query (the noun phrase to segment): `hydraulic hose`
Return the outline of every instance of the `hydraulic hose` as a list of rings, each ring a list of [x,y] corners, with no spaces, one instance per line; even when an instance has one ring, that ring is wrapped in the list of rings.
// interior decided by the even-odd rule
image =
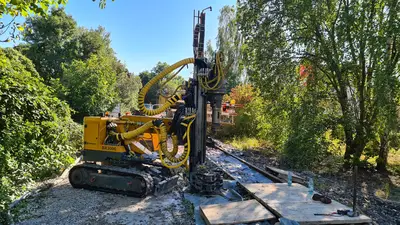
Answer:
[[[189,58],[182,60],[170,66],[165,69],[155,77],[152,79],[140,90],[138,98],[139,108],[145,115],[151,116],[159,114],[163,112],[176,102],[182,98],[180,94],[177,94],[168,99],[162,106],[157,109],[153,110],[147,109],[144,104],[145,104],[144,100],[147,93],[152,86],[164,77],[176,69],[182,66],[195,62],[195,58]]]
[[[222,57],[222,53],[218,52],[216,55],[216,62],[215,69],[214,71],[217,76],[214,78],[210,80],[207,79],[207,77],[201,78],[199,78],[199,82],[202,88],[206,90],[217,90],[223,83],[223,79],[224,73],[223,75],[222,61],[221,63]],[[216,83],[212,86],[209,86],[214,82]]]
[[[164,124],[161,120],[156,120],[150,121],[146,123],[140,127],[132,131],[121,133],[112,133],[119,141],[128,140],[132,139],[145,132],[150,128],[154,128],[159,136],[160,140],[160,145],[159,154],[162,164],[168,168],[177,168],[183,165],[187,160],[189,156],[190,152],[190,129],[191,125],[194,120],[195,115],[191,116],[185,118],[185,120],[192,119],[187,123],[180,123],[188,128],[187,129],[184,136],[185,136],[187,141],[184,145],[184,151],[181,156],[177,158],[175,157],[178,151],[178,138],[176,135],[172,135],[173,149],[170,153],[168,150],[167,143],[167,132],[166,128]],[[169,165],[163,158],[163,153],[167,159],[173,163],[178,163],[174,165]],[[159,129],[160,131],[156,130]]]
[[[178,150],[178,139],[177,135],[174,135],[174,134],[170,137],[172,138],[173,148],[172,152],[170,153],[172,157],[173,155],[173,157],[177,154]]]
[[[113,133],[115,134],[118,141],[125,140],[133,139],[134,138],[141,134],[142,134],[149,129],[154,126],[154,125],[153,121],[149,121],[140,127],[132,131],[121,133]]]
[[[186,137],[186,142],[184,145],[184,151],[181,156],[177,158],[172,153],[175,151],[170,152],[168,151],[167,146],[166,140],[167,136],[167,132],[164,124],[163,123],[158,126],[160,131],[158,133],[160,137],[161,143],[161,147],[159,150],[159,154],[162,165],[168,168],[178,168],[185,164],[187,161],[189,157],[190,153],[190,129],[192,124],[194,120],[195,114],[194,116],[190,116],[185,118],[187,120],[191,119],[187,124],[185,123],[181,123],[181,124],[186,126],[187,128],[184,136]],[[167,163],[163,157],[164,154],[166,158],[173,163],[177,163],[178,164],[171,165]],[[175,143],[174,142],[174,147],[175,149],[175,146],[177,151],[177,140],[175,145]],[[174,136],[173,138],[173,143],[174,141]]]

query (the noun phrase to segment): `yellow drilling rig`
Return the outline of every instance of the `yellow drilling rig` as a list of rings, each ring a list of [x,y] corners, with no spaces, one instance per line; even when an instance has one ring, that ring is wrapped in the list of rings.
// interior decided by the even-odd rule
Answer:
[[[84,118],[84,144],[82,152],[83,163],[75,166],[70,170],[69,181],[73,187],[116,193],[120,193],[132,196],[143,197],[150,194],[160,194],[169,190],[177,184],[178,177],[170,170],[175,168],[184,167],[189,170],[189,179],[192,190],[211,192],[219,189],[222,185],[221,173],[217,171],[200,169],[205,162],[207,120],[206,119],[207,101],[212,106],[212,131],[219,126],[220,120],[222,96],[225,92],[225,82],[222,65],[223,57],[221,53],[216,53],[213,60],[204,58],[205,23],[206,15],[205,11],[211,10],[211,6],[201,11],[194,11],[193,20],[193,45],[194,57],[182,60],[168,67],[145,85],[140,91],[138,99],[140,111],[146,116],[124,115],[117,118],[106,116],[88,116]],[[147,93],[150,88],[169,74],[173,74],[166,82],[170,81],[180,70],[188,64],[194,64],[193,77],[183,83],[158,109],[146,109],[144,100]],[[177,110],[172,118],[158,118],[153,116],[163,112],[173,106]],[[178,152],[179,147],[183,145],[183,152]]]

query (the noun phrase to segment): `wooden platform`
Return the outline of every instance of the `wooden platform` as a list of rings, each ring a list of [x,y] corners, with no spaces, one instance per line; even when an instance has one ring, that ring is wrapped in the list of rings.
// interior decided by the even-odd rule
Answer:
[[[276,217],[255,199],[250,200],[238,202],[234,202],[223,204],[219,204],[200,206],[200,212],[203,218],[208,225],[238,224],[244,223],[248,223],[259,222],[273,219]]]
[[[368,223],[372,221],[369,217],[362,215],[358,217],[353,217],[343,216],[339,217],[327,216],[315,216],[314,213],[323,214],[335,212],[339,209],[350,209],[350,208],[336,201],[332,200],[332,204],[324,204],[318,201],[313,201],[308,193],[308,188],[298,184],[293,184],[289,187],[286,183],[274,183],[270,184],[243,184],[244,188],[248,191],[262,204],[272,212],[280,217],[284,217],[288,219],[294,220],[302,224],[351,224]]]

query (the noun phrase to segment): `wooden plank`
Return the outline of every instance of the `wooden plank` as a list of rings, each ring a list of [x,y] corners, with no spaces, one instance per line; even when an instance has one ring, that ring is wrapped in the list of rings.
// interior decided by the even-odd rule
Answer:
[[[334,216],[318,216],[314,215],[315,213],[320,214],[327,214],[335,212],[339,209],[347,209],[351,210],[350,208],[345,206],[338,202],[334,201],[330,204],[324,204],[320,202],[312,200],[308,202],[290,202],[270,203],[269,206],[282,217],[296,221],[302,225],[321,224],[348,224],[371,223],[372,221],[370,218],[364,215],[360,215],[359,217],[354,217],[342,216],[338,217]]]
[[[279,183],[263,184],[260,183],[256,184],[243,184],[246,190],[255,195],[267,204],[271,203],[284,202],[306,202],[307,198],[311,198],[311,196],[307,196],[308,194],[308,188],[300,184],[294,183],[290,187],[285,183]]]
[[[251,200],[237,202],[233,202],[224,204],[220,204],[208,205],[200,206],[200,211],[202,216],[208,225],[216,225],[233,224],[248,223],[259,222],[273,219],[276,217],[259,203],[255,199]]]
[[[273,213],[279,217],[284,217],[298,222],[301,224],[346,224],[369,223],[373,221],[370,218],[364,215],[360,215],[359,217],[353,217],[343,216],[339,217],[327,216],[316,216],[313,214],[324,214],[336,212],[339,209],[350,209],[350,208],[336,201],[332,200],[332,204],[324,204],[318,201],[313,201],[308,193],[308,188],[299,184],[293,184],[289,187],[286,183],[276,183],[272,184],[243,184],[242,186],[258,200],[263,205]]]

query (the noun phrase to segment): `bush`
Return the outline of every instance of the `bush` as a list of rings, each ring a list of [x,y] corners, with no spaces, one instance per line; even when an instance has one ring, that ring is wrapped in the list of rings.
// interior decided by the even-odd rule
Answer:
[[[67,90],[65,98],[74,111],[73,117],[75,121],[82,122],[84,117],[89,115],[96,116],[107,111],[114,109],[118,101],[118,93],[116,89],[116,72],[113,68],[113,61],[109,58],[103,56],[93,55],[86,61],[75,60],[69,65],[65,65],[63,68],[64,77],[61,81]]]
[[[336,142],[331,141],[331,133],[326,133],[329,129],[331,122],[331,116],[325,113],[322,107],[318,105],[318,101],[310,100],[303,100],[298,102],[300,103],[294,107],[290,115],[290,133],[286,142],[283,150],[285,162],[287,165],[293,168],[306,169],[311,169],[315,167],[327,156],[329,147],[334,151],[336,151],[337,146]]]
[[[67,104],[55,97],[53,91],[47,87],[33,67],[32,62],[15,50],[11,49],[0,49],[0,146],[0,173],[1,177],[0,190],[0,210],[3,216],[0,220],[0,224],[5,224],[4,212],[11,201],[21,196],[29,187],[31,183],[60,172],[64,168],[73,161],[72,157],[75,152],[79,141],[75,141],[74,145],[69,144],[72,139],[77,139],[80,130],[70,118],[70,110]]]

